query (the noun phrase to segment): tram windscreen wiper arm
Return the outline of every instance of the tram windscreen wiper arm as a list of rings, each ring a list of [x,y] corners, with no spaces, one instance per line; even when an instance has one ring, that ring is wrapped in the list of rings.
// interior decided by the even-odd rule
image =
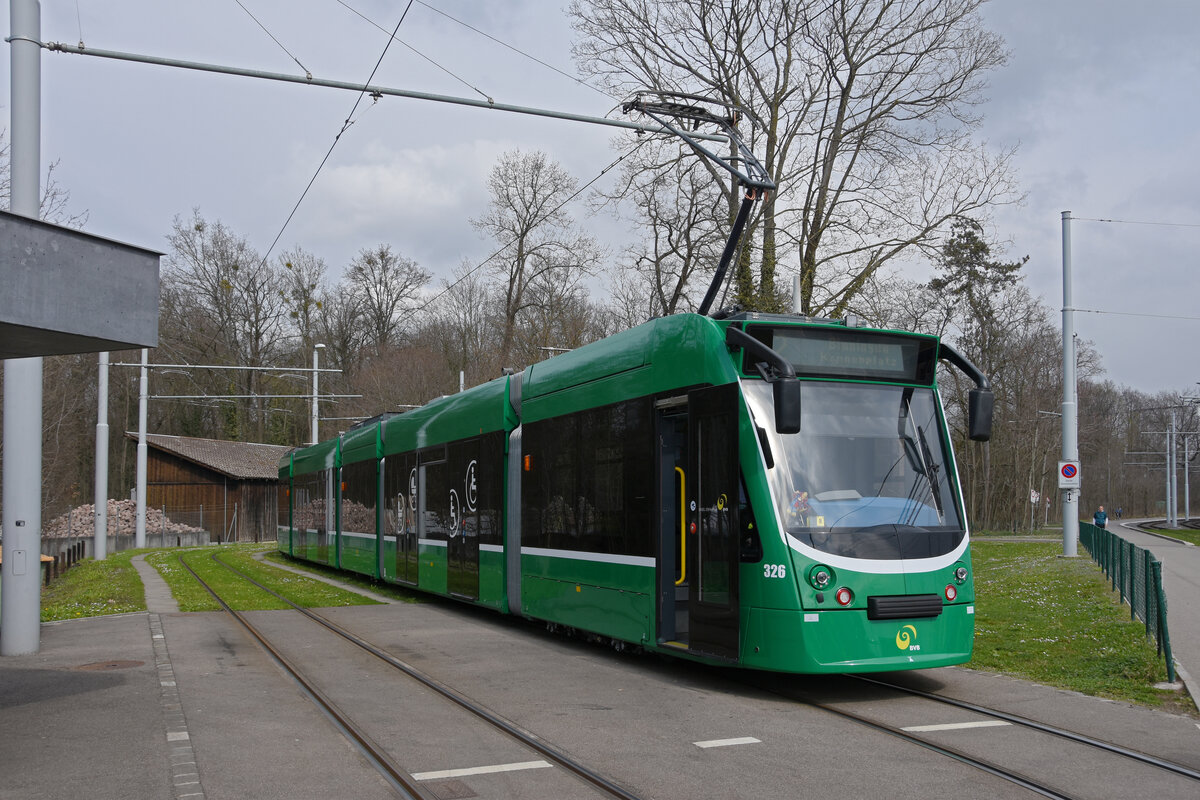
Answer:
[[[944,515],[939,483],[937,477],[938,467],[933,461],[932,455],[923,428],[918,424],[917,429],[924,474],[929,483],[932,498],[938,515],[939,523],[944,521]]]

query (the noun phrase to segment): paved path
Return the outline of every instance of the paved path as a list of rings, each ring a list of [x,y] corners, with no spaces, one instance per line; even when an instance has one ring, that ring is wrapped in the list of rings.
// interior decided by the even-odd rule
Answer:
[[[1143,520],[1124,520],[1114,527],[1111,518],[1109,528],[1130,542],[1151,552],[1162,562],[1164,587],[1168,600],[1168,629],[1174,658],[1182,668],[1181,673],[1193,698],[1200,704],[1200,547],[1179,541],[1141,532],[1132,527]]]
[[[178,613],[180,609],[167,584],[155,568],[145,562],[145,554],[140,554],[131,558],[131,562],[137,571],[144,587],[147,610],[152,613]]]

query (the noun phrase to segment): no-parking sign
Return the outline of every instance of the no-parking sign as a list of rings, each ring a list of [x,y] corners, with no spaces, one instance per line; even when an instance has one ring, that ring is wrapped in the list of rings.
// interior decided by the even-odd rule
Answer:
[[[1077,489],[1081,487],[1081,480],[1080,475],[1079,462],[1075,461],[1061,461],[1059,464],[1059,475],[1058,488],[1063,489]]]

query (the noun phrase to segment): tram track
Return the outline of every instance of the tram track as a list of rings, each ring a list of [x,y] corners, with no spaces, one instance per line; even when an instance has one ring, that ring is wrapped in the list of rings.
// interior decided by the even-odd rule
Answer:
[[[922,735],[919,729],[926,726],[903,726],[884,720],[881,712],[864,713],[848,710],[841,701],[820,698],[810,690],[775,688],[758,679],[754,684],[758,688],[913,744],[1000,778],[1042,797],[1076,800],[1094,795],[1084,790],[1064,787],[1061,782],[1041,777],[1027,767],[1021,770],[992,757],[941,741],[933,734]],[[998,710],[865,676],[847,674],[839,677],[856,683],[867,684],[903,695],[955,708],[985,717],[984,726],[990,721],[1065,740],[1102,755],[1115,755],[1157,772],[1169,775],[1171,780],[1184,779],[1191,786],[1200,782],[1200,771],[1187,766],[1069,730]],[[980,725],[977,720],[962,727]],[[944,726],[928,726],[926,730],[941,728]],[[861,696],[853,702],[863,702]]]
[[[1034,730],[1089,747],[1111,753],[1200,782],[1199,770],[1110,742],[1017,715],[933,693],[907,687],[863,675],[846,675],[852,680],[877,686],[966,710],[1028,729]]]
[[[1077,800],[1075,796],[1062,793],[1037,780],[990,760],[974,756],[959,748],[937,744],[923,737],[917,736],[904,730],[900,727],[874,720],[865,715],[845,710],[834,705],[811,697],[772,689],[756,683],[756,688],[799,702],[837,717],[902,740],[999,778],[1040,796],[1060,800]]]
[[[637,796],[578,761],[552,747],[531,733],[502,718],[465,696],[319,614],[298,605],[225,562],[214,552],[210,557],[213,561],[259,589],[273,596],[306,618],[384,663],[393,670],[415,681],[441,698],[466,711],[495,730],[557,766],[603,796],[631,800],[640,800]],[[377,742],[291,660],[287,658],[265,633],[242,614],[231,607],[180,557],[180,563],[263,648],[269,656],[301,689],[400,796],[420,800],[437,800],[438,795],[400,766],[388,751]]]

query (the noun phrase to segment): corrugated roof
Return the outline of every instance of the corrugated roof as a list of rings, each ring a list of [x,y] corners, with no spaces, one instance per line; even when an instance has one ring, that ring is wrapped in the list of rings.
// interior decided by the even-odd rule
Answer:
[[[278,475],[278,463],[281,457],[293,448],[287,446],[152,434],[146,435],[148,445],[221,473],[229,477],[243,479],[276,479]],[[136,440],[136,433],[125,434]]]

